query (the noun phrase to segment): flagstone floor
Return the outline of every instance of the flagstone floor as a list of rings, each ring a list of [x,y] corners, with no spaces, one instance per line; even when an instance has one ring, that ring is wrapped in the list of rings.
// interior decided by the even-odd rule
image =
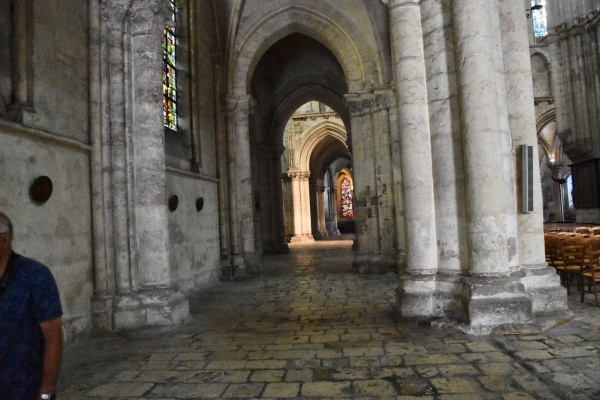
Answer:
[[[220,398],[237,399],[472,399],[600,399],[600,309],[592,304],[593,296],[588,294],[586,303],[581,304],[575,289],[569,301],[576,315],[574,319],[542,334],[477,337],[439,331],[419,322],[399,319],[393,311],[398,278],[396,274],[358,275],[351,272],[351,240],[327,240],[308,244],[293,244],[291,254],[264,258],[261,276],[234,282],[222,282],[193,298],[190,305],[193,316],[187,325],[167,328],[151,328],[85,339],[66,348],[58,395],[59,400],[200,399]]]

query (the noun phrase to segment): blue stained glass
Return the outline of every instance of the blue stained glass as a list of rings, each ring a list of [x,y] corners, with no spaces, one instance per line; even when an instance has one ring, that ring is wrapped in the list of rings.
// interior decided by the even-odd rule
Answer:
[[[534,33],[535,37],[543,37],[548,35],[547,26],[546,1],[547,0],[542,0],[538,3],[544,7],[539,10],[532,10],[532,16],[534,29]],[[532,0],[532,6],[535,5],[535,0]]]

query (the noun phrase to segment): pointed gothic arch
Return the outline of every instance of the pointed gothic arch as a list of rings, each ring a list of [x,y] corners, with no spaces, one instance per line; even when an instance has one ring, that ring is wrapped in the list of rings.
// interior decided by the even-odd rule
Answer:
[[[295,5],[279,9],[263,19],[235,44],[238,55],[235,60],[229,60],[233,69],[229,90],[236,95],[243,95],[249,92],[250,85],[255,68],[264,53],[277,41],[292,33],[300,33],[310,37],[323,44],[332,52],[340,63],[344,71],[350,92],[362,89],[370,81],[382,83],[382,74],[374,68],[367,68],[367,59],[370,64],[381,65],[377,52],[364,45],[359,45],[364,41],[355,36],[359,29],[352,29],[352,24],[348,22],[344,24],[347,28],[330,17],[310,9]]]

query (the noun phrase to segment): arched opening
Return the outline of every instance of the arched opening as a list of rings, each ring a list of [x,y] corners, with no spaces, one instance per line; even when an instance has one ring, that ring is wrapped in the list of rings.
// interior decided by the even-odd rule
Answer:
[[[339,234],[338,222],[342,214],[338,206],[341,193],[337,180],[342,169],[350,170],[351,161],[347,143],[347,133],[340,116],[327,105],[317,101],[309,101],[297,109],[289,119],[284,132],[283,141],[285,147],[282,157],[282,168],[285,178],[283,182],[285,231],[287,240],[291,242],[306,242]]]
[[[263,254],[275,254],[285,252],[289,241],[305,242],[326,236],[324,177],[328,167],[338,158],[344,158],[348,164],[350,160],[349,141],[346,134],[349,117],[343,97],[348,92],[344,71],[333,53],[325,46],[309,36],[297,33],[292,33],[273,44],[262,56],[256,66],[251,82],[251,94],[256,102],[250,127],[252,182],[255,204],[255,240],[257,249]]]
[[[352,175],[350,169],[344,168],[339,174],[337,181],[338,183],[336,186],[339,191],[339,198],[337,201],[337,209],[340,216],[340,219],[338,223],[338,228],[341,233],[355,233],[354,216],[354,197],[353,193],[354,191]]]

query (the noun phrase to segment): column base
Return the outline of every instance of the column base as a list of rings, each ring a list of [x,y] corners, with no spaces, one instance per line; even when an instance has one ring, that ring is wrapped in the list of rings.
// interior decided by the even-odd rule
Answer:
[[[468,298],[468,294],[465,289],[464,276],[458,274],[446,273],[439,273],[436,278],[436,291],[434,300],[433,311],[434,317],[442,317],[449,318],[455,321],[459,321],[464,323],[468,321],[468,314],[467,310]]]
[[[511,275],[509,276],[480,276],[470,277],[466,279],[466,285],[469,294],[468,309],[469,322],[470,326],[479,329],[493,328],[500,325],[513,324],[522,324],[531,322],[532,314],[532,306],[531,302],[525,295],[524,287],[520,282],[518,276]]]
[[[290,243],[309,243],[314,242],[314,238],[312,234],[297,234],[290,237]]]
[[[433,312],[435,302],[436,274],[417,274],[419,275],[404,274],[400,279],[400,284],[396,290],[396,305],[398,313],[403,317],[430,317],[435,316]]]
[[[362,254],[356,253],[354,259],[352,266],[353,272],[360,274],[383,274],[392,272],[397,273],[395,258],[394,256],[389,256],[378,254]],[[354,245],[356,245],[356,240],[353,245],[353,250],[357,251]]]
[[[521,271],[522,275],[521,280],[525,290],[525,295],[529,298],[532,303],[533,314],[546,314],[556,312],[569,312],[567,294],[566,289],[560,283],[560,277],[554,268],[547,266],[547,262],[539,265],[523,266]]]
[[[137,292],[113,295],[95,295],[92,299],[92,321],[94,329],[100,331],[119,331],[150,326],[165,326],[183,323],[190,318],[188,298],[178,290],[171,288],[155,288],[153,289],[144,289]]]
[[[221,275],[220,280],[225,281],[227,281],[232,280],[234,273],[233,266],[231,262],[231,260],[228,254],[221,254],[220,261],[221,271]]]
[[[455,331],[473,335],[506,334],[531,334],[543,332],[573,318],[573,314],[567,307],[565,290],[560,286],[558,277],[547,275],[552,269],[544,268],[532,268],[509,276],[479,277],[465,277],[447,274],[415,275],[406,274],[402,277],[400,286],[396,289],[397,301],[397,310],[402,317],[417,317],[430,320],[433,328]]]

